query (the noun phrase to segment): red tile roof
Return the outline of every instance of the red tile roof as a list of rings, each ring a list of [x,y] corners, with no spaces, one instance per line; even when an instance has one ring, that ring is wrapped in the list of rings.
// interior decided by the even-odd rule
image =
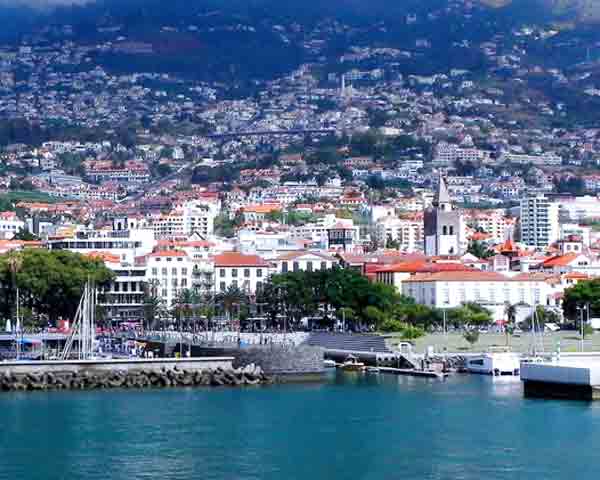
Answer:
[[[462,263],[454,262],[431,262],[426,259],[419,260],[408,261],[382,267],[377,270],[378,272],[397,273],[423,273],[463,271],[471,271],[475,269]]]
[[[271,265],[258,255],[248,255],[237,252],[225,252],[221,254],[213,257],[214,261],[215,267],[242,267],[246,266],[251,267],[268,267]]]
[[[151,257],[185,257],[187,256],[185,252],[177,250],[158,250],[148,255]]]
[[[569,253],[564,255],[557,255],[550,258],[542,262],[542,267],[546,268],[547,267],[558,267],[567,266],[582,254],[574,253]]]

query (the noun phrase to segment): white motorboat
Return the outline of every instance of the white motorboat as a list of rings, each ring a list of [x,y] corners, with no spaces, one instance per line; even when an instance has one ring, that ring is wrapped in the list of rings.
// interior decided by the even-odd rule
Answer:
[[[513,375],[518,376],[520,371],[520,355],[509,351],[492,351],[476,356],[467,358],[466,369],[471,373],[477,373],[497,376],[504,375]]]
[[[330,359],[325,359],[323,363],[325,368],[336,368],[337,365],[335,361]]]
[[[342,365],[341,368],[346,371],[364,371],[366,367],[364,363],[359,361],[358,358],[352,355],[349,355],[346,360]]]
[[[366,367],[366,372],[369,373],[377,374],[380,373],[380,369],[378,367],[370,366],[368,367]]]

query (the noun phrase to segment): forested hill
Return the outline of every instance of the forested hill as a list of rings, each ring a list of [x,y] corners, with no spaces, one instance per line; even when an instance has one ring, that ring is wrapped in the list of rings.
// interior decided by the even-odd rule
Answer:
[[[65,0],[53,0],[63,5],[52,9],[5,7],[12,2],[0,0],[0,43],[13,42],[43,44],[67,39],[79,45],[109,45],[90,54],[95,63],[115,73],[152,72],[171,73],[236,87],[242,92],[252,90],[252,82],[273,79],[293,70],[303,63],[322,63],[330,72],[341,55],[353,46],[388,47],[413,52],[412,59],[403,63],[400,70],[405,74],[433,74],[455,68],[486,72],[480,51],[466,47],[499,38],[524,25],[547,25],[555,19],[576,18],[576,11],[569,5],[583,0],[507,0],[482,0],[476,3],[464,0],[120,0],[83,1],[76,5],[64,6]],[[566,34],[572,36],[582,31],[591,36],[590,42],[598,41],[598,28],[582,26]],[[425,38],[432,46],[426,51],[416,51],[415,45]],[[40,0],[20,0],[38,5],[47,3]],[[569,54],[564,61],[581,61]],[[543,51],[542,60],[554,61]],[[587,6],[600,0],[584,0]],[[562,66],[559,60],[550,67]]]

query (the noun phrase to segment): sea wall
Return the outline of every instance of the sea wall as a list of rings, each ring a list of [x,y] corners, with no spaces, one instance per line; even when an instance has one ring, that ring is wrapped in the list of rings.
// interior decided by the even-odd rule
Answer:
[[[233,368],[240,368],[249,364],[259,365],[268,376],[273,376],[283,380],[319,379],[325,373],[323,361],[324,353],[323,348],[303,345],[298,346],[280,345],[256,345],[237,348],[192,346],[192,354],[210,357],[214,355],[224,355],[233,357]]]
[[[119,359],[48,361],[23,362],[19,361],[0,363],[0,391],[21,390],[82,389],[111,388],[133,388],[156,387],[187,386],[253,385],[271,382],[271,378],[265,374],[261,367],[250,363],[242,368],[233,368],[233,357],[215,357],[210,358],[156,359]]]
[[[7,391],[79,389],[139,388],[189,387],[196,386],[231,386],[254,385],[271,383],[271,379],[265,374],[259,366],[249,365],[244,368],[238,369],[209,368],[188,370],[177,367],[170,369],[164,368],[160,370],[150,369],[131,369],[65,371],[47,371],[39,373],[15,373],[9,370],[4,371],[0,378],[0,391]]]

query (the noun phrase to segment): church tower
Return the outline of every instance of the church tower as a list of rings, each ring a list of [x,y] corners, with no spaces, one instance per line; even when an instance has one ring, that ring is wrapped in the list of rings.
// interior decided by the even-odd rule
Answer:
[[[463,253],[462,242],[462,220],[459,212],[454,210],[445,181],[441,175],[439,181],[438,188],[431,206],[424,211],[424,251],[427,256],[454,255],[459,255]]]

